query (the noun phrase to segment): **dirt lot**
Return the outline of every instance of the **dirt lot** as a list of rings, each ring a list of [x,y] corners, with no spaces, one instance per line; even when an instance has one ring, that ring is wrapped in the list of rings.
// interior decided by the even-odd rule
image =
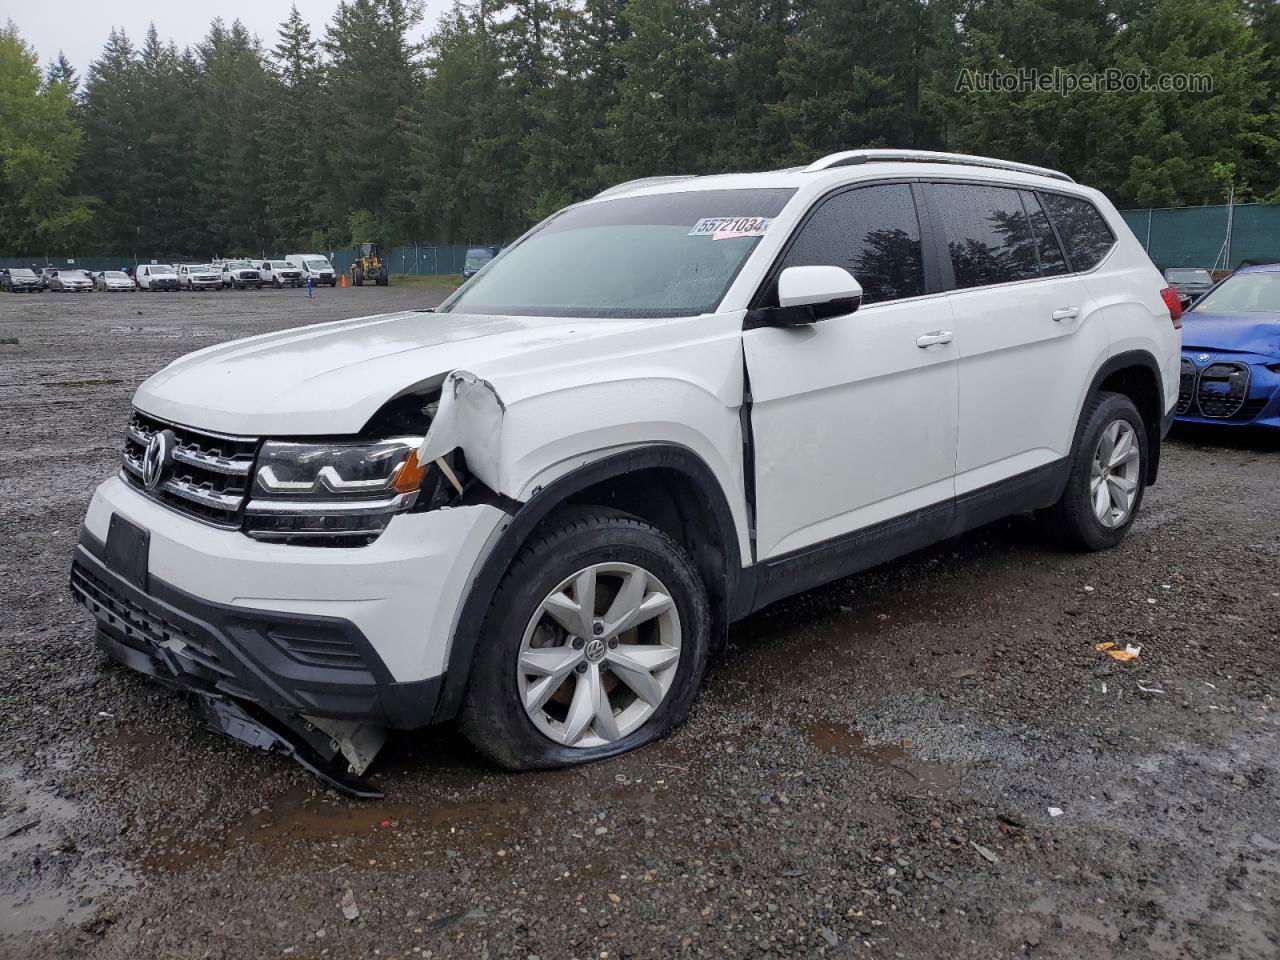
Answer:
[[[325,792],[297,766],[206,734],[182,700],[106,663],[65,586],[69,557],[92,486],[113,469],[133,387],[179,354],[228,338],[301,323],[435,303],[438,292],[395,288],[296,293],[0,296],[0,536],[0,697],[0,955],[21,958],[616,957],[1274,957],[1280,954],[1280,733],[1275,702],[1280,652],[1280,444],[1263,439],[1180,438],[1168,447],[1163,476],[1126,544],[1107,555],[1068,555],[1044,546],[1031,518],[1017,518],[769,609],[737,627],[687,726],[653,749],[582,770],[510,777],[485,766],[450,729],[394,739],[375,777],[388,799],[358,804]],[[1123,665],[1094,650],[1103,641],[1141,644],[1140,658]],[[349,890],[360,915],[348,921],[339,905]]]

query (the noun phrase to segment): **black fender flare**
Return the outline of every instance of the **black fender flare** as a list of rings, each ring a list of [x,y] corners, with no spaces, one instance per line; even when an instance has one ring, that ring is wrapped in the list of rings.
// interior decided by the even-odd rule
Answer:
[[[1095,374],[1077,416],[1076,434],[1078,438],[1085,409],[1099,391],[1104,380],[1118,371],[1139,365],[1149,370],[1155,379],[1159,407],[1157,417],[1153,423],[1147,424],[1149,469],[1147,475],[1147,486],[1154,484],[1158,474],[1161,446],[1165,431],[1163,425],[1167,420],[1164,404],[1164,390],[1163,377],[1159,364],[1151,353],[1145,350],[1129,350],[1112,356],[1103,363]]]
[[[467,686],[472,661],[493,594],[518,552],[535,528],[570,497],[600,482],[645,469],[664,469],[683,475],[705,499],[721,541],[726,582],[723,587],[727,606],[733,608],[742,585],[742,569],[737,530],[724,492],[707,463],[691,449],[674,443],[653,443],[600,458],[575,469],[543,487],[535,488],[532,496],[504,522],[495,541],[471,581],[453,632],[443,684],[434,719],[436,723],[456,716]]]

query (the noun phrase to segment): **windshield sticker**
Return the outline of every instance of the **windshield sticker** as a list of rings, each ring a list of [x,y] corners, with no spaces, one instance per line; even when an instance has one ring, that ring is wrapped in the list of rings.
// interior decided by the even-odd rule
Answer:
[[[756,216],[743,216],[741,217],[727,217],[705,218],[698,221],[689,232],[688,236],[709,236],[714,240],[719,240],[746,237],[762,237],[772,218]]]

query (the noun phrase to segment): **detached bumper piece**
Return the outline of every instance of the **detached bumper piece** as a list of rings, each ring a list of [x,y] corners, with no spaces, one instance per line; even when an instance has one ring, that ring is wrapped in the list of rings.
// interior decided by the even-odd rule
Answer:
[[[320,780],[340,792],[362,799],[380,799],[384,794],[353,772],[335,741],[311,724],[273,714],[269,711],[202,686],[179,673],[172,672],[165,661],[121,642],[100,627],[96,637],[99,647],[121,665],[150,677],[160,683],[190,696],[209,730],[251,747],[291,757]]]
[[[397,685],[360,631],[348,621],[228,607],[200,600],[145,574],[145,589],[109,566],[104,545],[86,534],[76,552],[71,571],[71,593],[97,618],[97,644],[117,662],[194,697],[209,727],[242,743],[291,756],[328,785],[359,798],[382,795],[359,777],[372,761],[388,726],[410,728],[430,722],[440,681]]]

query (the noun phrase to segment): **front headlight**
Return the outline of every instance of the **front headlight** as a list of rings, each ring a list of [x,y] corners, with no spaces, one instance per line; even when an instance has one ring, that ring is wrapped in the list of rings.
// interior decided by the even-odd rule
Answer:
[[[405,437],[370,443],[311,443],[270,441],[263,444],[245,516],[245,533],[259,540],[353,546],[363,546],[379,536],[394,515],[413,508],[419,497],[428,468],[417,461],[416,451],[422,442],[422,437]]]

